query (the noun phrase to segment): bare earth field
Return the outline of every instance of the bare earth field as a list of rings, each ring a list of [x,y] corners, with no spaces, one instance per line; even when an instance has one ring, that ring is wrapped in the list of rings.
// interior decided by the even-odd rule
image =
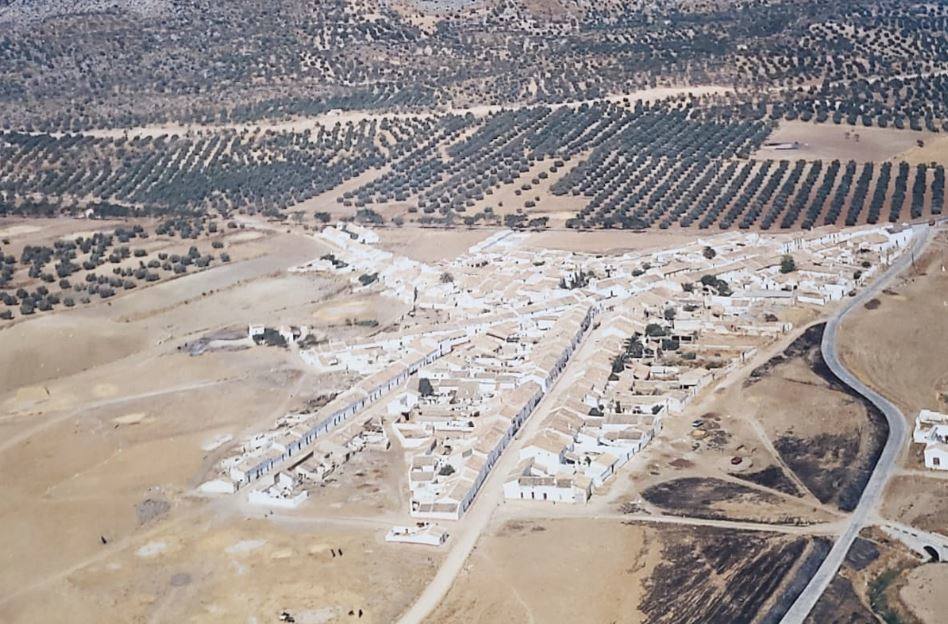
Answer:
[[[636,232],[617,230],[596,230],[579,232],[570,230],[548,230],[529,234],[525,247],[544,248],[578,252],[613,254],[619,254],[631,251],[675,246],[694,240],[696,233],[676,233],[656,231]]]
[[[497,230],[489,228],[467,229],[447,229],[412,227],[407,226],[402,228],[380,228],[376,230],[380,237],[380,248],[423,262],[449,261],[465,252],[472,246],[494,234]]]
[[[758,159],[780,159],[833,160],[865,162],[877,162],[895,158],[917,147],[916,141],[920,139],[927,143],[939,138],[938,134],[925,131],[901,130],[894,128],[862,127],[845,124],[836,125],[831,123],[817,124],[808,122],[783,120],[764,143],[790,143],[795,141],[801,143],[800,149],[781,151],[763,147],[751,155]],[[920,162],[930,162],[927,157]]]
[[[779,454],[781,462],[795,474],[799,483],[824,504],[833,504],[844,510],[851,510],[855,504],[882,448],[887,434],[887,426],[882,415],[845,388],[827,368],[820,354],[820,343],[823,325],[815,325],[806,330],[784,353],[752,372],[742,394],[745,408],[750,409]]]
[[[38,601],[24,597],[3,605],[4,621],[36,621],[51,613],[68,614],[71,622],[100,622],[104,612],[116,616],[114,621],[211,622],[275,621],[283,610],[294,614],[297,622],[321,622],[354,620],[361,609],[361,622],[390,623],[429,577],[436,560],[428,551],[399,549],[379,540],[377,529],[344,528],[326,523],[317,528],[286,529],[265,521],[246,521],[194,514],[163,522],[160,528],[144,531],[136,543],[97,560],[50,584],[46,591],[55,594],[55,601]]]
[[[622,524],[618,521],[600,521],[580,519],[499,522],[489,533],[481,537],[464,570],[441,605],[426,621],[433,623],[448,623],[501,621],[514,622],[592,621],[609,622],[642,622],[638,606],[644,595],[643,583],[659,560],[657,533],[647,528]],[[553,590],[568,587],[568,591]]]
[[[921,147],[914,146],[901,154],[900,159],[904,160],[912,165],[934,163],[943,163],[948,162],[948,137],[943,136],[925,138],[925,145]]]
[[[948,582],[948,566],[935,564],[926,564],[913,569],[907,576],[905,584],[899,592],[899,596],[913,614],[924,624],[935,624],[942,621],[948,609],[948,594],[943,590]]]
[[[809,538],[701,527],[674,527],[595,519],[523,520],[498,520],[489,535],[482,536],[465,569],[442,604],[427,621],[438,622],[507,621],[512,622],[724,622],[745,623],[761,621],[803,563],[826,547]]]
[[[887,487],[885,499],[882,506],[882,513],[884,517],[927,531],[948,535],[948,478],[941,478],[935,475],[928,477],[916,472],[911,474],[897,475],[892,478]]]

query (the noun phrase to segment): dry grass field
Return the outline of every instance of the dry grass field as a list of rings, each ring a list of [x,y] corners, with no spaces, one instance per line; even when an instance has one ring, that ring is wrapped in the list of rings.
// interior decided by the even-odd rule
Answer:
[[[781,158],[815,160],[829,160],[838,159],[842,161],[854,160],[858,162],[879,162],[900,157],[907,152],[917,149],[917,139],[927,143],[939,139],[940,135],[926,131],[900,130],[895,128],[861,127],[845,124],[837,125],[830,123],[819,124],[807,122],[782,120],[764,143],[787,143],[798,142],[802,145],[797,150],[777,151],[764,146],[753,154],[754,159]],[[918,162],[930,162],[927,158]]]
[[[492,228],[458,229],[427,228],[406,226],[402,228],[381,228],[376,231],[380,237],[380,248],[423,262],[449,261],[464,253],[472,246],[494,234],[499,230]]]
[[[584,253],[620,254],[630,251],[644,250],[685,244],[695,239],[694,233],[654,231],[636,232],[617,230],[594,230],[578,232],[567,230],[547,230],[530,234],[524,246],[535,248],[545,248]]]
[[[660,543],[656,531],[641,526],[624,524],[618,521],[599,521],[584,519],[498,522],[490,533],[482,537],[462,573],[442,604],[426,621],[433,623],[450,623],[499,621],[514,622],[592,621],[609,622],[639,622],[644,619],[638,608],[644,597],[644,582],[660,560]]]
[[[378,530],[346,527],[325,523],[304,529],[280,527],[271,522],[182,512],[152,528],[140,529],[140,538],[132,544],[111,549],[110,556],[93,558],[89,563],[43,587],[50,600],[35,600],[36,592],[9,601],[0,608],[5,621],[35,621],[54,614],[69,614],[69,622],[101,622],[103,613],[111,614],[109,621],[212,622],[276,621],[283,610],[293,614],[298,623],[356,620],[373,623],[392,622],[428,579],[437,560],[427,551],[401,549],[378,540]],[[340,557],[332,554],[331,549],[344,553]]]
[[[944,136],[937,136],[925,138],[925,145],[921,147],[914,146],[900,154],[900,158],[913,165],[919,164],[942,163],[948,162],[948,137]]]
[[[309,237],[263,230],[233,232],[233,262],[130,291],[80,308],[58,310],[19,320],[0,330],[0,473],[0,622],[48,620],[96,623],[107,612],[117,621],[271,621],[284,608],[298,612],[297,622],[325,622],[362,607],[365,622],[388,622],[408,604],[432,570],[436,557],[422,551],[403,552],[381,543],[378,525],[344,527],[324,517],[277,524],[245,520],[246,512],[194,497],[194,490],[226,448],[206,452],[209,442],[226,434],[240,440],[326,387],[291,351],[263,347],[190,356],[179,347],[209,332],[259,322],[333,327],[355,339],[364,338],[372,329],[345,324],[345,319],[371,317],[387,323],[400,309],[365,293],[345,304],[347,283],[308,274],[287,274],[286,269],[319,256],[323,248]],[[53,221],[3,226],[12,246],[65,236],[101,223]],[[401,473],[395,460],[367,456],[352,471],[375,470],[384,462],[394,492]],[[329,547],[345,548],[345,558],[331,558]],[[363,491],[368,506],[376,508],[375,499]],[[384,503],[386,509],[400,506],[397,500]],[[358,479],[342,472],[338,479]],[[414,572],[403,574],[406,561]]]
[[[943,621],[944,615],[948,610],[948,593],[944,592],[944,588],[948,583],[948,566],[935,564],[928,564],[916,568],[909,572],[904,584],[899,592],[900,599],[908,606],[908,610],[924,624],[936,624]]]
[[[482,536],[468,564],[440,607],[425,621],[436,622],[504,621],[509,622],[701,622],[711,612],[725,621],[747,623],[762,621],[800,565],[814,553],[815,541],[801,537],[700,527],[673,527],[588,518],[584,519],[498,520],[489,534]]]
[[[849,317],[840,329],[841,356],[848,367],[867,383],[894,401],[911,420],[920,408],[948,409],[948,370],[945,366],[945,355],[948,351],[948,260],[948,235],[941,233],[933,240],[924,256],[916,260],[915,266],[878,297],[879,307],[859,310]],[[903,353],[911,353],[912,357],[902,357]]]
[[[741,408],[758,422],[780,457],[780,462],[795,474],[797,482],[823,503],[837,506],[846,511],[853,508],[887,435],[884,417],[845,388],[832,374],[823,362],[819,351],[823,325],[810,326],[782,355],[774,358],[752,373],[742,392]]]
[[[884,517],[924,530],[948,535],[948,480],[934,476],[927,478],[917,473],[894,476],[888,485],[882,507]]]

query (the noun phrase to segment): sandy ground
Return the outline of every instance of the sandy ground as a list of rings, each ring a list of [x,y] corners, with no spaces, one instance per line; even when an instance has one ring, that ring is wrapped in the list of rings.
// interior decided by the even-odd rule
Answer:
[[[927,143],[938,138],[939,134],[892,128],[867,127],[828,123],[820,124],[798,121],[781,121],[765,143],[775,142],[780,143],[797,141],[803,145],[797,150],[778,151],[764,146],[753,154],[754,159],[814,159],[866,162],[878,162],[897,157],[917,147],[916,141],[920,139]],[[922,162],[929,162],[927,156]]]
[[[925,146],[921,147],[914,146],[899,155],[899,158],[908,162],[913,165],[918,164],[939,163],[943,164],[948,162],[948,137],[944,136],[937,136],[924,139]]]
[[[130,546],[108,549],[109,553],[49,585],[48,591],[56,593],[54,602],[18,598],[0,606],[0,616],[6,621],[37,621],[51,616],[60,622],[68,610],[70,623],[100,622],[104,612],[116,617],[113,621],[170,622],[275,622],[284,610],[292,614],[297,622],[314,624],[348,621],[383,623],[392,621],[426,580],[437,560],[429,550],[399,548],[380,541],[377,529],[354,528],[331,523],[303,529],[284,528],[267,521],[217,517],[213,514],[180,515],[151,530],[143,529],[140,539]]]
[[[943,621],[945,614],[948,610],[948,594],[943,590],[948,584],[948,566],[936,564],[930,564],[917,567],[908,574],[906,583],[899,592],[899,596],[913,614],[924,624],[936,624]]]
[[[659,543],[652,529],[609,520],[568,519],[537,521],[503,521],[481,538],[466,567],[442,604],[426,621],[444,623],[503,621],[508,622],[638,622],[643,620],[637,608],[644,595],[643,582],[659,560]]]

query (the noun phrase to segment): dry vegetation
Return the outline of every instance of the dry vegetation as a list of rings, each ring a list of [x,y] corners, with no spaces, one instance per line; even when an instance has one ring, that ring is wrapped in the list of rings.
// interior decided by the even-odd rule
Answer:
[[[916,259],[915,266],[878,297],[879,305],[871,310],[860,310],[851,316],[841,328],[841,355],[847,366],[879,392],[892,399],[912,421],[920,408],[948,409],[948,371],[944,364],[944,354],[948,352],[948,314],[944,313],[948,289],[948,238],[943,232],[934,239],[923,257]],[[899,353],[911,353],[912,357],[898,357]]]
[[[513,622],[547,621],[684,622],[726,621],[731,622],[761,622],[781,601],[774,599],[787,589],[801,566],[812,567],[827,549],[824,541],[784,535],[705,528],[680,528],[606,520],[578,519],[536,520],[497,520],[491,534],[481,537],[467,568],[429,622],[464,622],[502,619]],[[551,591],[564,586],[564,578],[569,591]]]
[[[882,414],[837,379],[821,359],[820,348],[823,325],[814,325],[807,330],[783,353],[752,372],[743,392],[744,400],[771,440],[782,462],[821,503],[831,503],[846,511],[853,509],[873,468],[887,436],[888,427]]]
[[[512,520],[498,523],[490,534],[482,536],[466,568],[440,606],[426,621],[451,623],[504,620],[509,622],[572,621],[600,621],[633,622],[641,621],[640,603],[644,596],[643,583],[659,560],[659,532],[651,528],[627,525],[617,521],[596,521],[581,519],[562,519],[546,521]],[[568,592],[551,590],[568,586]]]

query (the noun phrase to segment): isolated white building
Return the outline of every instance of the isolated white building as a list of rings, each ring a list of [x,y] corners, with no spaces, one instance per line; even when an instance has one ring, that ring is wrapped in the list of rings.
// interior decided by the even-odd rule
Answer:
[[[924,457],[926,468],[937,470],[948,470],[948,414],[941,413],[923,409],[916,415],[915,428],[913,434],[913,442],[921,444],[925,444]]]

